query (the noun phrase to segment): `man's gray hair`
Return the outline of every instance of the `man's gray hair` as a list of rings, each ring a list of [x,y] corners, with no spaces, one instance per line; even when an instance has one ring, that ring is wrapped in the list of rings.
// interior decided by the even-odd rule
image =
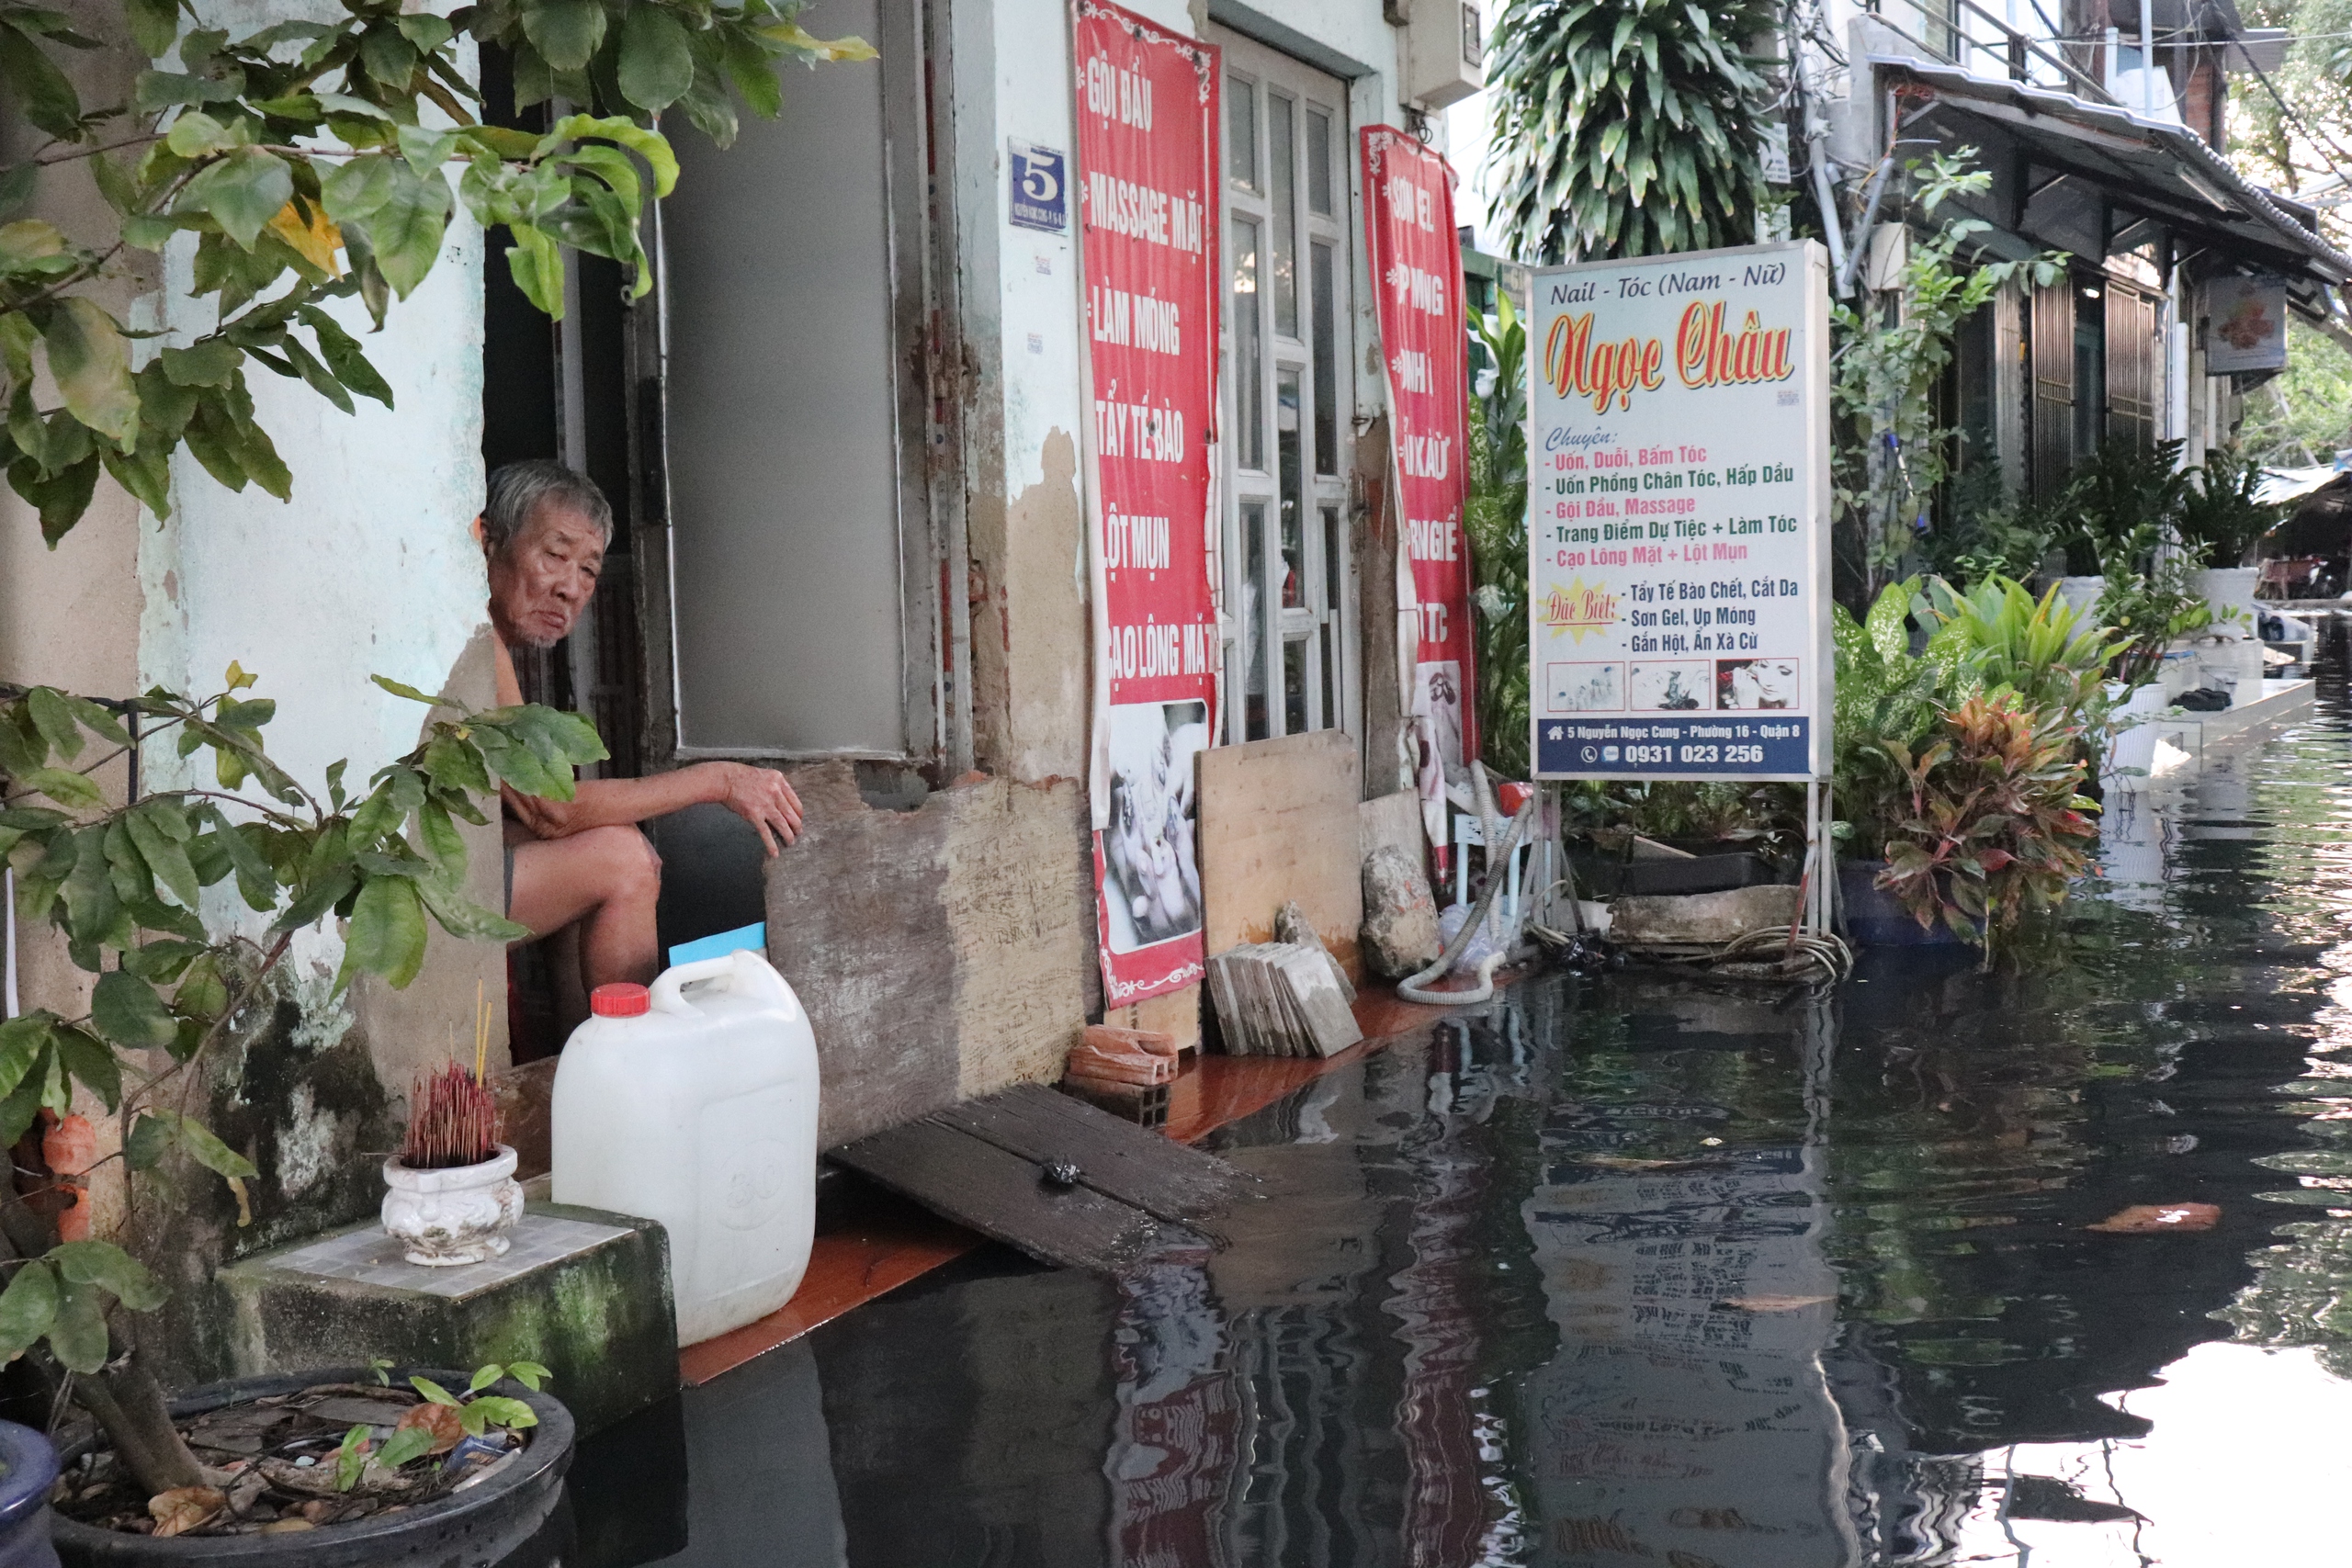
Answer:
[[[542,506],[551,505],[583,515],[600,529],[605,545],[609,547],[614,531],[613,509],[600,489],[590,479],[555,460],[528,459],[503,465],[489,476],[482,518],[487,549],[492,556],[501,555],[526,532]]]

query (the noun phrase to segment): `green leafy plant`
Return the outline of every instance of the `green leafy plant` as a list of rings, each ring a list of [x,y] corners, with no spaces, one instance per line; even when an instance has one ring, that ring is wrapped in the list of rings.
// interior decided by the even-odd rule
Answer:
[[[2094,804],[2078,794],[2087,767],[2076,753],[2077,730],[2010,690],[1969,697],[1945,717],[1926,747],[1917,751],[1896,740],[1882,744],[1901,776],[1908,813],[1888,834],[1879,886],[1895,893],[1924,928],[1940,920],[1961,936],[1982,944],[1989,966],[1997,943],[2029,912],[2055,907],[2085,868],[2097,838]]]
[[[1498,291],[1496,311],[1471,317],[1470,327],[1489,360],[1478,377],[1469,434],[1469,485],[1464,525],[1471,542],[1481,746],[1487,766],[1500,777],[1524,779],[1532,774],[1526,602],[1528,472],[1526,442],[1525,325],[1507,292]]]
[[[1639,255],[1748,243],[1757,237],[1757,210],[1761,193],[1761,106],[1768,90],[1744,44],[1774,27],[1774,10],[1756,0],[1509,0],[1493,21],[1488,74],[1493,107],[1495,209],[1520,259],[1534,263]]]
[[[2054,504],[2010,491],[1998,461],[1987,458],[1973,460],[1950,481],[1945,518],[1917,540],[1920,556],[1939,576],[1972,586],[1996,576],[2022,581],[2041,574],[2046,558],[2066,531],[2065,513]]]
[[[101,47],[57,10],[0,3],[0,103],[40,133],[0,174],[0,461],[53,546],[85,513],[102,469],[158,516],[169,514],[169,457],[183,446],[219,483],[288,498],[291,476],[254,412],[249,367],[302,381],[346,413],[359,396],[390,405],[393,393],[328,304],[356,298],[380,328],[392,296],[407,299],[435,266],[455,204],[513,238],[504,258],[525,296],[553,316],[563,311],[562,249],[612,258],[649,288],[638,223],[647,194],[669,195],[678,168],[652,118],[672,108],[723,144],[735,134],[737,98],[765,117],[779,112],[778,63],[871,58],[864,42],[818,40],[796,22],[804,0],[488,0],[440,16],[386,0],[345,0],[338,19],[281,22],[233,38],[223,28],[185,26],[198,12],[187,0],[120,0],[121,28],[154,67],[137,73],[122,101],[85,105],[58,60]],[[217,325],[151,355],[104,297],[127,252],[160,253],[181,233],[193,233],[192,290]],[[458,54],[463,41],[511,54],[518,109],[560,100],[584,107],[537,134],[481,123]],[[99,232],[77,239],[47,220],[23,216],[40,175],[85,169],[107,214]]]
[[[477,1437],[491,1429],[523,1429],[536,1425],[537,1417],[526,1402],[484,1392],[507,1377],[536,1392],[551,1374],[546,1367],[529,1360],[487,1364],[475,1371],[463,1396],[454,1395],[429,1378],[412,1376],[409,1382],[429,1402],[456,1410],[465,1434]]]
[[[2222,446],[2209,450],[2197,482],[2183,498],[2177,520],[2177,537],[2198,566],[2226,569],[2237,567],[2265,534],[2277,525],[2288,508],[2256,499],[2264,476],[2263,467],[2236,447]]]
[[[2109,663],[2122,649],[2124,638],[2102,626],[2093,615],[2077,612],[2060,598],[2054,585],[2037,599],[2016,580],[1995,576],[1962,592],[1941,580],[1931,580],[1918,601],[1925,618],[1936,626],[1930,642],[1967,671],[1979,690],[2015,692],[2032,709],[2051,715],[2080,734],[2103,736],[2110,715],[2104,680]]]
[[[1987,191],[1990,175],[1969,168],[1973,148],[1906,163],[1902,176],[1911,188],[1910,206],[1928,232],[1914,231],[1893,288],[1859,307],[1833,303],[1832,406],[1839,429],[1831,461],[1836,518],[1870,597],[1890,581],[1928,522],[1929,502],[1949,473],[1947,451],[1956,434],[1939,423],[1936,389],[1951,358],[1951,339],[1960,323],[1985,305],[2010,278],[2027,274],[2041,284],[2063,275],[2063,260],[2052,252],[2029,260],[1963,267],[1959,257],[1989,225],[1978,220],[1938,220],[1946,201]]]
[[[2180,466],[2181,441],[2170,439],[2143,447],[2126,440],[2109,441],[2079,463],[2064,490],[2060,504],[2072,522],[2067,540],[2070,566],[2076,575],[2142,570],[2154,561],[2158,547],[2169,541],[2190,498],[2198,492],[2190,472]]]
[[[21,1138],[43,1107],[65,1115],[78,1084],[120,1119],[124,1164],[134,1177],[158,1177],[167,1160],[186,1159],[227,1179],[243,1213],[255,1168],[192,1113],[202,1066],[242,1026],[299,932],[331,916],[346,922],[337,992],[365,973],[404,987],[423,965],[430,922],[460,938],[505,942],[529,933],[465,896],[467,852],[458,822],[489,823],[481,804],[501,782],[535,795],[570,799],[573,768],[606,755],[592,727],[579,716],[529,705],[475,712],[378,676],[379,686],[435,710],[424,743],[372,775],[365,791],[346,791],[343,761],[327,768],[322,795],[304,787],[270,758],[261,740],[276,705],[247,694],[254,678],[232,664],[222,692],[196,700],[162,689],[110,705],[46,687],[0,689],[0,857],[15,873],[20,918],[56,929],[73,963],[95,977],[86,1011],[74,1017],[39,1008],[0,1025],[0,1146]],[[9,1196],[0,1205],[16,1261],[0,1302],[0,1360],[13,1360],[39,1343],[75,1379],[73,1389],[152,1494],[198,1483],[199,1469],[166,1420],[159,1392],[106,1323],[105,1298],[139,1312],[160,1305],[164,1292],[143,1266],[109,1242],[80,1241],[44,1247],[32,1213]],[[110,805],[93,775],[134,751],[146,782],[180,771],[192,781]],[[207,924],[205,889],[228,886],[262,925],[258,935]],[[193,782],[197,754],[209,753],[210,780]]]

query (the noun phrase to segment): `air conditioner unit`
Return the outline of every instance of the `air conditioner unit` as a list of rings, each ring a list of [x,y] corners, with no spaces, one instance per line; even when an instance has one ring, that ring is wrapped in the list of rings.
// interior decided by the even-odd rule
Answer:
[[[1494,0],[1409,0],[1409,14],[1405,25],[1403,99],[1429,111],[1438,111],[1476,93],[1484,85],[1484,58],[1486,43],[1486,6]]]

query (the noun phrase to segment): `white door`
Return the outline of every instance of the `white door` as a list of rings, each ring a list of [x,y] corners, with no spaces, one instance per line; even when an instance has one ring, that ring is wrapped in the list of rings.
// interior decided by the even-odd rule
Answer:
[[[1225,251],[1231,283],[1224,330],[1221,610],[1227,651],[1226,741],[1239,742],[1333,727],[1355,730],[1359,706],[1350,516],[1345,490],[1352,450],[1351,360],[1346,335],[1351,319],[1347,98],[1341,81],[1222,28],[1211,30],[1225,57]]]

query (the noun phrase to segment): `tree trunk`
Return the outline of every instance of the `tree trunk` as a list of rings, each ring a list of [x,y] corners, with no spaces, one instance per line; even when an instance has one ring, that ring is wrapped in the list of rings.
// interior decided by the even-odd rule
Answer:
[[[100,1426],[119,1460],[150,1496],[174,1488],[212,1483],[212,1479],[173,1427],[160,1384],[135,1363],[135,1356],[110,1327],[108,1367],[95,1374],[73,1376],[72,1396]],[[10,1192],[0,1193],[0,1253],[31,1259],[43,1256],[57,1241],[53,1227]]]
[[[72,1395],[102,1427],[118,1460],[149,1496],[177,1488],[210,1484],[212,1480],[173,1426],[160,1384],[129,1358],[113,1361],[100,1373],[75,1378]]]

